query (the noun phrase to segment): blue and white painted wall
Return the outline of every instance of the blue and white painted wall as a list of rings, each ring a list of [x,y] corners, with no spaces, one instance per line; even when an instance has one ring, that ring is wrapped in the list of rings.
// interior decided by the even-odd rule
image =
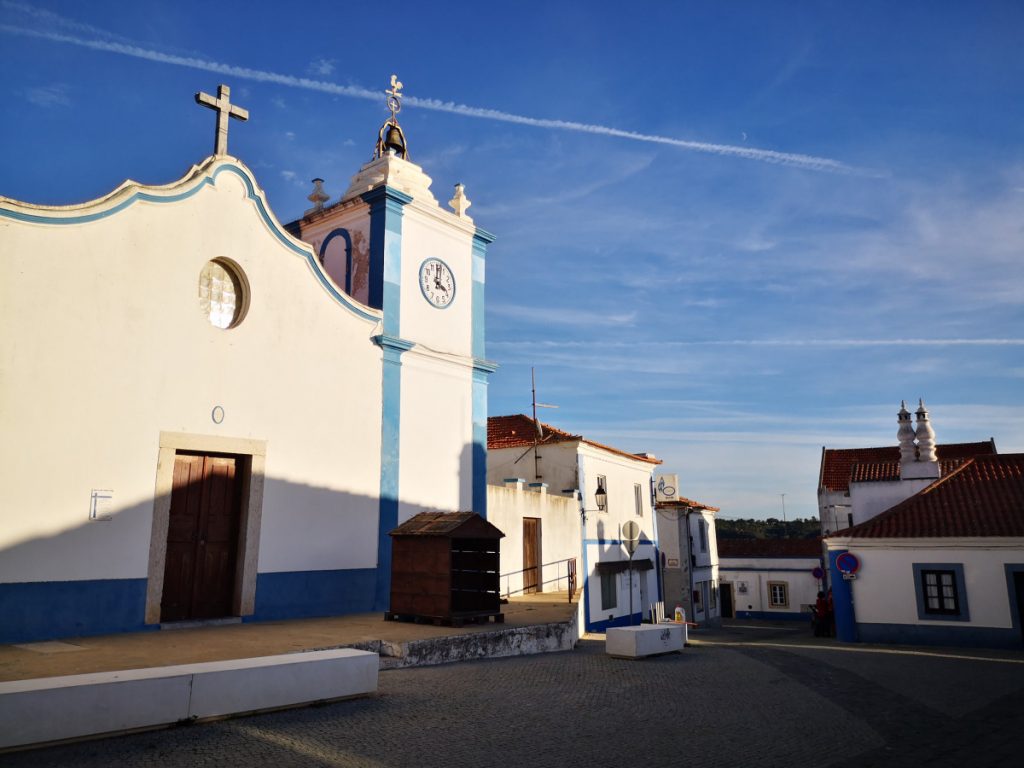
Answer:
[[[420,169],[401,160],[361,171],[335,218],[319,213],[310,218],[324,225],[308,242],[300,224],[285,228],[274,218],[250,170],[233,158],[217,155],[165,187],[126,184],[98,201],[55,209],[0,198],[0,322],[3,328],[0,367],[7,407],[0,409],[0,461],[6,470],[0,500],[0,642],[156,628],[159,624],[176,454],[187,452],[237,455],[242,508],[230,615],[246,621],[385,609],[390,569],[388,529],[422,508],[449,510],[474,508],[474,488],[484,488],[483,462],[473,449],[486,415],[479,371],[494,369],[474,354],[483,344],[483,271],[480,232],[467,217],[439,208]],[[429,257],[446,262],[459,292],[444,309],[430,304],[419,289],[420,266]]]
[[[820,557],[722,557],[719,562],[720,590],[730,589],[735,619],[753,619],[811,621],[810,609],[815,603],[821,583],[813,574],[813,570],[821,565]]]
[[[853,552],[860,564],[855,580],[843,581],[841,573],[832,572],[832,581],[836,586],[837,636],[850,641],[928,645],[1010,648],[1021,648],[1024,642],[1020,618],[1024,599],[1024,548],[1024,540],[989,537],[974,539],[845,539],[835,536],[826,539],[831,560],[838,552]],[[926,573],[931,573],[936,584],[948,574],[943,603],[927,605]],[[852,599],[851,626],[841,627],[840,583]]]

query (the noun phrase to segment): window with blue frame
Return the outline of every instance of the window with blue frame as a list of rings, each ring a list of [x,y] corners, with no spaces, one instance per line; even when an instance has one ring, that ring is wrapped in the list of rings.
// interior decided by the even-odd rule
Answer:
[[[942,620],[969,621],[969,616],[963,568],[961,563],[914,563],[913,567],[919,620]]]

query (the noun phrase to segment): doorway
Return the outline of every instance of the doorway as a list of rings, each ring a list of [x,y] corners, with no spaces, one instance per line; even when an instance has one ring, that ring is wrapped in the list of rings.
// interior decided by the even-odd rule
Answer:
[[[1021,634],[1021,640],[1024,644],[1024,570],[1013,571],[1013,581],[1015,594],[1018,628]]]
[[[537,518],[527,518],[523,517],[523,594],[529,594],[543,591],[543,585],[541,577],[541,520]]]
[[[720,583],[719,592],[721,603],[722,618],[734,618],[733,601],[733,586],[731,582]]]
[[[174,468],[166,544],[166,553],[160,614],[161,622],[219,618],[231,615],[236,589],[236,569],[242,505],[242,476],[245,470],[243,457],[225,454],[177,452],[174,458]]]

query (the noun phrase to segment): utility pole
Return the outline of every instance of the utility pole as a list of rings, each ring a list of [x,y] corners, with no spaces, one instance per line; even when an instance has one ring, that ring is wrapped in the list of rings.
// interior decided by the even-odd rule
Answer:
[[[788,524],[786,518],[785,499],[786,493],[781,493],[782,506],[782,510],[784,526],[784,535],[788,533]]]

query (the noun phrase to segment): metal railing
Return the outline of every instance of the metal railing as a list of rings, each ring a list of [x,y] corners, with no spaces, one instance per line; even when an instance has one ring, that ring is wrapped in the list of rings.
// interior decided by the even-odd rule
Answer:
[[[561,582],[566,582],[570,603],[573,598],[577,589],[577,581],[576,558],[572,557],[543,564],[499,575],[506,587],[502,592],[502,597],[508,597],[514,594],[532,592],[544,592],[543,587],[552,584],[556,585],[556,591]],[[521,574],[523,586],[516,589],[511,589],[511,578]],[[543,581],[544,569],[555,566],[555,576]]]

